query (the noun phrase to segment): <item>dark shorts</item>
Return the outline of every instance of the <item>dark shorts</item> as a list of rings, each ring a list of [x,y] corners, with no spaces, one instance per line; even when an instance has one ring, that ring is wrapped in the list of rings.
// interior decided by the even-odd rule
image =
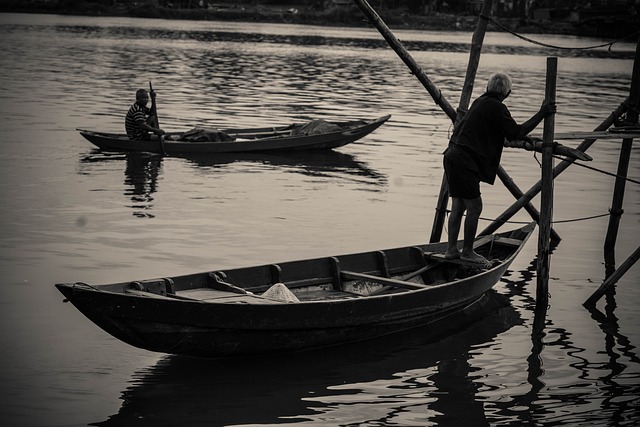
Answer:
[[[480,179],[478,173],[472,170],[465,168],[459,166],[446,157],[444,157],[444,168],[450,197],[453,197],[467,199],[474,199],[480,197]]]

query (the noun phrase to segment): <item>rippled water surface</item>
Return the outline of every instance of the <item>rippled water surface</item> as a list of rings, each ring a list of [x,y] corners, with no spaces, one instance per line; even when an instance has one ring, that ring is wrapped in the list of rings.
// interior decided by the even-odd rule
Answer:
[[[2,211],[0,226],[0,339],[0,423],[13,426],[136,425],[268,425],[290,423],[304,425],[637,425],[640,420],[640,369],[639,362],[640,268],[636,265],[619,281],[616,292],[589,312],[581,304],[605,278],[602,248],[608,217],[554,225],[562,240],[552,255],[549,310],[543,335],[532,333],[535,286],[536,241],[532,239],[495,290],[505,306],[466,329],[432,344],[421,341],[420,333],[328,351],[269,359],[212,362],[160,355],[132,348],[106,334],[66,303],[52,284],[65,281],[106,283],[416,244],[428,240],[442,175],[441,160],[451,123],[375,30],[299,26],[0,14],[0,163]],[[151,81],[157,93],[160,122],[165,129],[185,129],[198,125],[217,127],[273,126],[315,118],[338,119],[392,115],[390,122],[359,142],[327,153],[288,155],[280,154],[185,158],[100,153],[83,140],[75,128],[118,131],[136,90]],[[628,96],[635,44],[615,44],[612,50],[557,50],[529,44],[508,34],[489,33],[477,78],[483,83],[490,73],[505,69],[514,79],[513,95],[506,102],[520,122],[534,113],[544,97],[546,56],[559,56],[557,131],[588,131],[599,125]],[[467,63],[470,34],[400,31],[396,33],[452,105],[457,105]],[[574,165],[556,180],[555,220],[570,220],[608,213],[615,178]],[[638,247],[640,223],[639,185],[629,182],[615,255],[619,265]],[[502,165],[524,191],[540,178],[539,162],[529,152],[507,150]],[[593,145],[591,166],[613,173],[617,169],[620,141],[608,140]],[[494,218],[513,202],[511,195],[499,184],[483,187],[484,217]],[[579,47],[601,44],[604,40],[537,35],[546,44]],[[636,144],[632,150],[629,177],[640,180],[640,153]],[[527,221],[523,212],[514,221]]]

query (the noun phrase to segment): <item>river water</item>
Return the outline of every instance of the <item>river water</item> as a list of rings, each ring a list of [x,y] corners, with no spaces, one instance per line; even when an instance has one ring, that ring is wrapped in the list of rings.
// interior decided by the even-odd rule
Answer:
[[[451,129],[449,120],[374,29],[321,28],[304,26],[1,14],[0,19],[0,172],[1,178],[0,266],[3,278],[0,288],[0,424],[10,426],[146,425],[155,426],[278,425],[637,425],[640,421],[640,330],[640,266],[633,266],[618,284],[615,292],[590,312],[581,305],[605,278],[602,248],[608,217],[557,223],[554,227],[563,239],[552,254],[549,307],[543,336],[534,333],[536,239],[532,239],[495,290],[507,305],[465,329],[434,343],[423,342],[418,334],[322,352],[255,360],[211,361],[167,356],[133,348],[107,335],[62,299],[53,284],[66,281],[109,283],[415,244],[428,240],[442,175],[441,156]],[[192,158],[110,155],[99,152],[81,138],[75,128],[118,131],[136,90],[151,81],[158,95],[159,118],[164,129],[188,129],[196,125],[216,127],[272,126],[316,118],[339,119],[393,115],[388,123],[363,140],[331,152],[296,155],[251,155]],[[534,45],[503,33],[488,33],[474,97],[492,72],[506,70],[514,80],[513,94],[506,102],[520,123],[534,113],[544,97],[546,56],[559,56],[556,131],[591,131],[628,96],[635,45],[627,42],[592,50],[558,50]],[[450,103],[456,106],[466,69],[471,33],[402,31],[396,33]],[[607,214],[611,202],[614,177],[573,165],[556,180],[554,217],[560,221]],[[619,264],[637,248],[640,240],[640,198],[637,184],[629,182],[615,255]],[[507,149],[502,164],[524,191],[540,178],[540,165],[531,153]],[[617,169],[620,141],[603,139],[591,147],[592,166],[612,173]],[[499,182],[483,188],[485,218],[495,218],[514,200]],[[601,44],[604,40],[558,36],[532,36],[548,44],[575,48]],[[636,144],[632,151],[629,177],[640,179],[640,153]],[[519,213],[513,221],[528,221],[527,213]]]

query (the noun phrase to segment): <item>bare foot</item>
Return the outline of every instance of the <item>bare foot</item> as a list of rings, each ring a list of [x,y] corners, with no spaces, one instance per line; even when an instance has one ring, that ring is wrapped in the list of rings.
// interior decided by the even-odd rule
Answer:
[[[460,257],[461,260],[464,261],[473,263],[477,264],[481,264],[486,266],[490,266],[491,262],[482,256],[474,252],[467,254],[462,253]]]
[[[454,253],[453,251],[451,252],[447,251],[444,256],[445,259],[458,259],[462,256],[461,255],[460,251],[456,250]]]

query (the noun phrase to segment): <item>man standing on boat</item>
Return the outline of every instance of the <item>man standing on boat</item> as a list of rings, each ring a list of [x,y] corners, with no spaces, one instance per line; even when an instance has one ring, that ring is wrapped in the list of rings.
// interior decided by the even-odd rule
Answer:
[[[512,85],[509,77],[503,73],[492,74],[488,81],[487,91],[474,102],[465,116],[456,127],[444,155],[444,170],[452,202],[452,207],[448,222],[448,247],[444,257],[450,259],[459,258],[465,261],[488,265],[488,261],[474,251],[473,246],[479,218],[483,208],[480,190],[480,180],[493,185],[499,166],[505,138],[509,140],[527,139],[526,135],[532,131],[546,116],[555,113],[556,107],[554,103],[543,103],[538,112],[521,125],[517,124],[503,102],[510,95]],[[464,227],[464,241],[462,251],[458,250],[457,243],[463,215],[466,210],[466,216]]]
[[[155,112],[155,100],[156,94],[151,90],[152,108],[145,107],[149,100],[149,95],[145,89],[138,89],[136,93],[136,101],[130,108],[127,113],[125,120],[125,129],[130,140],[148,140],[153,138],[150,133],[160,136],[165,134],[164,130],[160,129]]]

